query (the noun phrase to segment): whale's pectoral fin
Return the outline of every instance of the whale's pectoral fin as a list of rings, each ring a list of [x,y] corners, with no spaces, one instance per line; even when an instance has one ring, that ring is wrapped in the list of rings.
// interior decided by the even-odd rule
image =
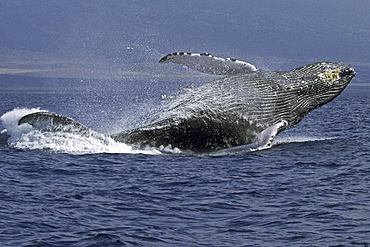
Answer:
[[[18,121],[18,125],[24,124],[26,123],[41,131],[56,132],[61,132],[76,133],[84,135],[87,134],[91,134],[91,130],[87,127],[81,124],[70,118],[57,114],[49,112],[35,112],[37,113],[32,113],[24,116]]]
[[[265,149],[271,147],[273,140],[274,137],[285,128],[288,124],[288,122],[284,120],[281,121],[269,127],[258,134],[258,149]]]
[[[159,62],[162,63],[169,63],[169,62],[181,64],[193,69],[206,73],[217,75],[233,75],[251,73],[257,71],[256,67],[249,63],[245,62],[232,58],[224,58],[213,56],[207,53],[187,53],[181,52],[179,53],[175,53],[169,54],[161,59]]]

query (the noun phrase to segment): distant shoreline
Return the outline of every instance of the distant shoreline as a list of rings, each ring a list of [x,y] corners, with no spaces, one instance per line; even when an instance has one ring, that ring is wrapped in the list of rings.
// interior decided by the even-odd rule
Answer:
[[[127,86],[133,84],[137,87],[137,83],[142,82],[146,82],[141,80],[134,80],[104,79],[93,79],[71,78],[63,78],[43,77],[39,77],[24,75],[18,75],[0,74],[0,90],[3,91],[53,91],[62,89],[67,91],[72,90],[85,90],[89,88],[96,88],[96,85],[100,85],[104,82],[114,82],[113,84],[119,83],[123,83]],[[370,86],[370,82],[363,82],[363,80],[359,80],[350,83],[348,87],[366,87]],[[158,87],[162,87],[159,84]]]

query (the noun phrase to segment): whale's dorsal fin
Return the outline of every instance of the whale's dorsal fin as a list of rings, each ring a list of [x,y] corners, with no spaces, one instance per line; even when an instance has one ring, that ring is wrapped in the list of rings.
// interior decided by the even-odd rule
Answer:
[[[213,56],[208,53],[187,53],[181,52],[179,53],[175,53],[169,54],[161,59],[159,62],[162,63],[169,63],[169,62],[181,64],[193,69],[206,73],[217,75],[234,75],[250,73],[257,71],[256,67],[249,63],[245,62],[232,58],[224,58]]]
[[[24,116],[18,121],[18,125],[24,124],[26,123],[41,131],[58,132],[79,133],[83,135],[88,135],[94,132],[87,127],[70,118],[57,114],[50,112],[36,112]]]

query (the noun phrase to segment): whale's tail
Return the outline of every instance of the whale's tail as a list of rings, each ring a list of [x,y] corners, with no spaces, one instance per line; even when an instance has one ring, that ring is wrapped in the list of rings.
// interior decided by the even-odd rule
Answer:
[[[41,131],[58,132],[77,133],[81,135],[90,135],[94,133],[91,129],[72,119],[55,113],[47,112],[36,112],[24,116],[18,121],[18,125],[25,124],[25,123],[29,124],[33,127]]]

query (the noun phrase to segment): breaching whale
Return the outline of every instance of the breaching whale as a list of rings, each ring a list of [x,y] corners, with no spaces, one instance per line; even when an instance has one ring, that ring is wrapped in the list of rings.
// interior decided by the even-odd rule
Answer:
[[[326,62],[319,62],[300,67],[289,71],[265,71],[257,68],[252,64],[232,58],[221,58],[205,53],[186,53],[182,52],[169,54],[161,59],[160,63],[177,63],[202,72],[223,76],[192,90],[188,90],[171,101],[156,118],[151,124],[131,130],[111,135],[114,140],[142,148],[148,146],[154,147],[167,146],[200,153],[216,151],[250,144],[261,149],[270,147],[275,136],[282,131],[292,127],[298,123],[311,111],[331,101],[341,93],[356,74],[353,67],[342,63]],[[85,126],[67,117],[49,112],[38,112],[23,116],[17,124],[29,124],[42,131],[61,131],[79,133],[84,135],[97,133]]]

